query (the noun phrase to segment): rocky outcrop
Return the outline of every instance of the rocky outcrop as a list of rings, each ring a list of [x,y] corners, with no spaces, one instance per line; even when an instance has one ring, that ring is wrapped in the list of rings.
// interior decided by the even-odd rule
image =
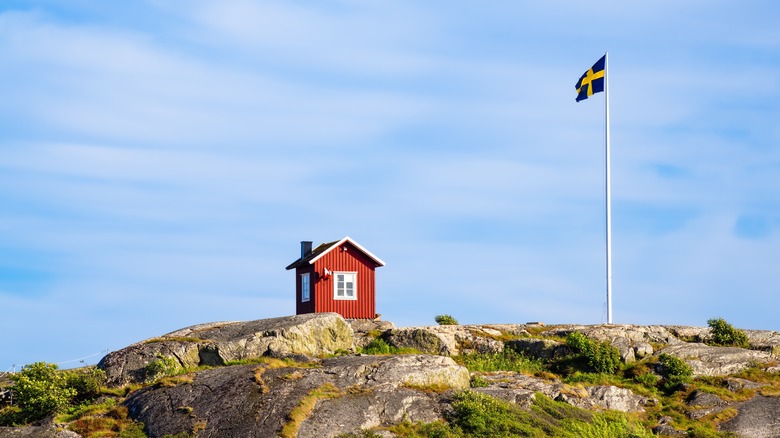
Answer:
[[[474,373],[474,390],[527,408],[538,393],[583,409],[641,413],[659,401],[616,386],[578,383],[566,384],[553,373],[576,366],[563,339],[575,330],[596,341],[605,341],[618,348],[625,363],[663,353],[683,359],[692,366],[695,376],[726,376],[763,363],[763,373],[780,372],[775,362],[780,352],[780,332],[746,331],[752,349],[710,346],[697,342],[711,339],[708,328],[677,326],[598,325],[561,325],[557,326],[500,324],[395,328],[392,323],[380,321],[346,321],[337,314],[312,314],[252,321],[200,324],[138,343],[106,356],[99,364],[113,386],[146,380],[150,363],[169,357],[181,368],[216,367],[166,378],[132,393],[124,402],[131,418],[143,422],[150,437],[182,434],[201,437],[336,436],[411,421],[431,422],[446,419],[453,411],[453,391],[469,388],[470,374],[449,357],[472,353],[500,353],[506,348],[540,360],[546,370],[531,376],[509,371]],[[777,383],[764,373],[760,383],[730,376],[680,386],[686,402],[674,414],[687,415],[690,421],[731,418],[722,427],[743,436],[780,437],[780,425],[774,415],[780,408],[780,398],[764,396],[777,394]],[[428,354],[385,356],[349,355],[378,337],[399,348],[412,348]],[[68,437],[47,425],[0,430],[0,437]],[[678,420],[662,416],[654,429],[658,435],[686,436]],[[660,371],[658,361],[653,359],[633,368],[642,372]],[[720,385],[717,395],[709,393],[713,385]],[[723,389],[734,392],[734,396],[724,396]]]
[[[679,343],[661,349],[658,354],[668,354],[684,360],[692,367],[694,376],[723,376],[737,373],[755,364],[764,364],[774,361],[773,357],[770,353],[733,347],[719,347],[711,346],[700,343]]]
[[[483,353],[495,353],[503,350],[505,344],[500,340],[508,336],[529,335],[522,325],[501,324],[503,325],[448,325],[398,328],[385,331],[381,337],[391,345],[400,348],[412,348],[425,353],[452,356],[476,352]]]
[[[780,438],[780,416],[777,415],[780,410],[780,398],[774,397],[766,397],[759,395],[749,400],[737,405],[738,415],[732,419],[721,424],[719,428],[723,431],[731,432],[741,437],[764,438]]]
[[[687,413],[688,417],[694,420],[697,420],[708,415],[720,412],[726,408],[728,404],[717,396],[713,394],[707,393],[700,390],[694,390],[689,396],[686,401],[686,404],[691,408]]]
[[[109,354],[101,360],[98,366],[105,371],[110,385],[118,385],[134,382],[142,382],[145,378],[145,367],[160,356],[174,358],[181,367],[185,368],[203,365],[217,366],[232,361],[268,356],[281,357],[292,355],[321,356],[351,349],[353,342],[353,332],[350,326],[340,315],[333,313],[300,315],[244,322],[227,322],[202,324],[175,331],[157,338],[147,340]]]
[[[548,380],[512,372],[493,372],[478,374],[489,383],[489,387],[475,388],[473,390],[526,407],[530,405],[535,393],[541,393],[555,400],[562,401],[581,408],[590,409],[608,409],[626,412],[643,412],[645,406],[654,404],[655,400],[635,394],[628,389],[608,385],[578,386],[568,385],[557,380]]]
[[[383,333],[395,327],[393,323],[388,321],[374,320],[348,320],[349,323],[353,330],[354,336],[353,345],[355,349],[363,348]]]
[[[226,436],[259,437],[277,436],[283,427],[299,429],[298,436],[313,436],[332,437],[366,428],[395,424],[403,420],[428,422],[442,419],[441,390],[468,388],[470,374],[448,357],[421,355],[399,356],[349,356],[326,359],[317,367],[296,366],[246,365],[215,368],[195,373],[174,386],[160,384],[137,391],[126,402],[131,417],[146,424],[146,432],[152,438],[170,434],[197,432],[199,437],[219,437]]]
[[[642,326],[625,324],[623,325],[596,325],[592,326],[574,325],[564,325],[552,327],[548,330],[541,332],[540,335],[545,336],[565,337],[572,332],[577,331],[594,340],[609,342],[620,351],[622,361],[628,363],[652,355],[654,351],[653,344],[673,344],[682,342],[675,336],[673,332],[662,326]]]
[[[572,353],[571,349],[562,342],[549,339],[529,338],[523,338],[505,342],[506,347],[523,354],[527,356],[547,360],[554,359],[566,356]]]
[[[744,330],[745,333],[750,343],[751,349],[754,349],[768,352],[779,358],[780,356],[780,333],[774,331],[758,330]]]
[[[52,420],[43,425],[14,428],[10,427],[0,427],[0,438],[80,438],[80,435],[70,431],[64,430],[59,430],[54,424]]]

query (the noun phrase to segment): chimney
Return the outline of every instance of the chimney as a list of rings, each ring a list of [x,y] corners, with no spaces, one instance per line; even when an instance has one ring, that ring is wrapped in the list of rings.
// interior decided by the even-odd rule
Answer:
[[[312,250],[312,241],[301,241],[301,259],[302,259],[311,254]]]

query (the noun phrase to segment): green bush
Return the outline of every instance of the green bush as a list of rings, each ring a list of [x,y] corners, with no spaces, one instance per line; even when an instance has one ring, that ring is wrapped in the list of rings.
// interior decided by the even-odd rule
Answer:
[[[731,325],[722,318],[715,318],[707,321],[712,337],[709,343],[713,345],[724,346],[731,346],[743,348],[749,348],[750,344],[746,334],[741,330],[737,329]]]
[[[161,378],[175,375],[181,370],[175,358],[163,356],[162,354],[158,354],[157,358],[145,366],[143,370],[146,382],[153,382]]]
[[[381,338],[376,338],[360,350],[362,354],[378,355],[387,355],[392,354],[392,349],[390,345],[386,341]]]
[[[129,425],[124,428],[119,434],[119,438],[148,438],[144,431],[144,423],[137,422]]]
[[[441,315],[437,315],[435,318],[435,322],[439,324],[440,325],[457,325],[459,324],[457,320],[452,316],[447,314],[443,314]]]
[[[659,380],[658,376],[652,373],[647,373],[645,374],[637,375],[633,377],[634,381],[646,387],[650,388],[654,388],[657,384]]]
[[[581,333],[577,332],[572,332],[566,338],[566,345],[570,348],[586,362],[588,366],[598,373],[603,373],[614,374],[620,367],[620,355],[619,350],[606,341],[602,342],[598,342],[590,339]]]
[[[74,389],[76,393],[71,402],[76,404],[94,400],[101,395],[101,390],[105,382],[106,376],[104,371],[96,367],[89,367],[66,372],[64,374],[67,386]]]
[[[22,413],[21,409],[17,406],[9,406],[4,408],[0,409],[0,426],[19,426],[24,425],[26,421]]]
[[[24,366],[20,372],[9,376],[13,384],[11,388],[15,403],[18,410],[12,415],[14,423],[27,423],[39,420],[64,408],[77,393],[75,389],[67,386],[67,381],[64,375],[58,371],[58,365],[42,362],[38,362],[33,364]]]
[[[659,357],[659,361],[662,366],[662,375],[664,376],[664,380],[662,383],[662,389],[668,392],[674,392],[684,383],[690,382],[693,375],[693,370],[685,361],[676,357],[666,354],[661,354]]]
[[[490,384],[484,377],[477,375],[476,375],[471,378],[470,383],[470,387],[475,388],[483,387],[487,387],[491,385]]]

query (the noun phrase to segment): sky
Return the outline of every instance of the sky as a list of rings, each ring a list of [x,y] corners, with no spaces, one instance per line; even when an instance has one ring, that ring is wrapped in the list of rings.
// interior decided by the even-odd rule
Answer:
[[[451,314],[463,324],[528,322],[596,324],[606,322],[605,92],[575,103],[577,78],[608,51],[612,210],[613,322],[624,324],[706,325],[708,318],[721,317],[740,328],[780,330],[780,29],[780,3],[774,1],[496,2],[168,0],[103,1],[5,0],[0,4],[0,372],[40,360],[68,367],[95,363],[107,352],[196,323],[261,319],[294,314],[294,272],[283,269],[300,256],[300,241],[329,242],[349,236],[387,263],[377,270],[377,312],[398,326],[431,325],[438,314]]]

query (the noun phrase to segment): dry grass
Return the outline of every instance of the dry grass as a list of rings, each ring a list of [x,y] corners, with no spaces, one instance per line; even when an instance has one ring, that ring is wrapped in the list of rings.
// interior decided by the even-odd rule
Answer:
[[[711,421],[716,425],[722,422],[725,422],[737,416],[740,412],[735,408],[729,407],[717,413],[713,414],[711,418],[707,418]]]
[[[281,438],[296,438],[302,422],[309,416],[316,406],[317,402],[320,400],[339,397],[344,393],[332,384],[327,383],[310,391],[288,415],[288,421],[283,427],[280,433]]]
[[[765,397],[780,397],[780,385],[774,384],[772,385],[766,386],[759,389],[759,394]]]
[[[197,436],[198,432],[199,432],[206,429],[207,423],[206,421],[199,421],[194,424],[192,429],[192,433]]]
[[[67,429],[77,433],[85,438],[118,437],[125,433],[132,431],[137,432],[131,436],[139,436],[136,434],[141,433],[142,425],[128,418],[128,409],[124,406],[115,406],[111,407],[104,405],[93,405],[98,407],[102,406],[104,409],[89,409],[81,410],[78,414],[78,418],[72,419],[67,427]]]
[[[266,357],[262,358],[261,365],[254,369],[254,381],[260,388],[260,393],[265,394],[270,390],[264,380],[263,375],[266,371],[275,369],[301,366],[304,364],[299,364],[294,362],[273,358]],[[282,379],[289,380],[295,380],[298,378],[303,377],[303,374],[299,371],[295,371],[282,377]],[[295,377],[296,373],[300,373],[300,377]]]
[[[293,381],[298,380],[304,377],[304,375],[301,371],[297,370],[296,371],[280,376],[280,379],[287,381]]]
[[[166,377],[159,379],[155,384],[155,386],[162,387],[174,387],[185,384],[189,384],[193,382],[194,376],[193,374],[184,374],[186,375],[181,375]]]
[[[589,397],[587,390],[583,387],[578,385],[575,386],[564,384],[560,391],[561,394],[572,396],[582,399],[585,399]]]

